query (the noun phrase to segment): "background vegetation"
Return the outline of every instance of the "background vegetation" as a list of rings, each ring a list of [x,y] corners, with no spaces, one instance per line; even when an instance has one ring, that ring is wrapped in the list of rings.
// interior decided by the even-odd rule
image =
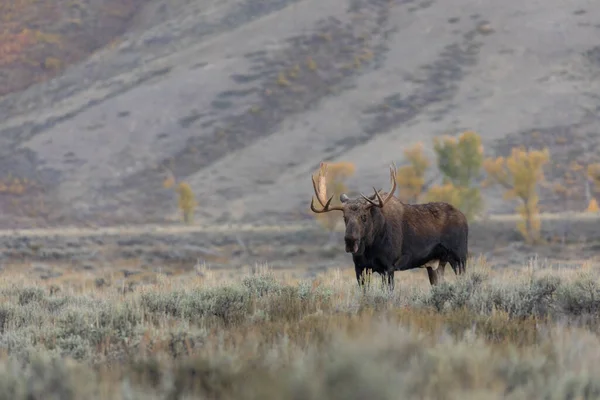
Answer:
[[[551,162],[551,155],[548,149],[528,149],[522,146],[513,148],[509,157],[485,157],[480,135],[472,131],[467,131],[455,136],[434,137],[433,146],[437,171],[431,172],[432,160],[425,154],[423,142],[417,142],[403,150],[405,162],[397,170],[397,196],[403,201],[411,204],[429,201],[445,201],[462,210],[470,221],[485,216],[485,205],[480,192],[485,188],[497,186],[504,190],[504,199],[515,203],[515,209],[520,218],[516,226],[524,241],[530,244],[537,244],[543,241],[540,235],[540,222],[539,189],[550,187],[559,196],[565,206],[565,210],[569,209],[569,199],[578,194],[574,175],[584,175],[584,178],[595,184],[596,191],[590,194],[587,208],[581,211],[598,213],[598,205],[594,194],[600,190],[600,164],[589,164],[586,168],[574,161],[564,177],[548,183],[545,178],[544,167]],[[338,176],[332,176],[331,191],[337,196],[348,188],[332,183]],[[329,229],[334,229],[335,219],[339,219],[338,213],[323,214],[334,221],[327,225]],[[353,171],[351,163],[337,163],[349,171]],[[322,215],[316,215],[318,219],[327,218]]]
[[[48,0],[12,0],[0,2],[0,67],[3,71],[0,75],[0,96],[24,89],[33,84],[55,76],[70,64],[80,61],[124,33],[127,28],[127,24],[136,10],[143,2],[138,0],[102,0],[98,1],[80,0],[70,1]]]

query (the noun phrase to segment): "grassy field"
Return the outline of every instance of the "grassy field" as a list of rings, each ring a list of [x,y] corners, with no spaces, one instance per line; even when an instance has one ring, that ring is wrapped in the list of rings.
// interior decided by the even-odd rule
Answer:
[[[431,290],[422,271],[398,274],[396,289],[392,294],[381,291],[376,274],[366,294],[358,290],[351,270],[332,270],[311,280],[298,280],[292,272],[274,272],[265,267],[225,274],[198,266],[195,273],[168,276],[157,274],[136,287],[102,285],[89,270],[52,280],[33,280],[24,268],[6,266],[0,281],[0,349],[0,399],[180,399],[189,398],[226,399],[407,399],[415,398],[460,399],[581,399],[600,398],[599,355],[600,269],[591,263],[578,270],[556,269],[534,263],[519,268],[492,270],[479,260],[469,264],[467,275],[457,278],[447,273],[447,282]]]

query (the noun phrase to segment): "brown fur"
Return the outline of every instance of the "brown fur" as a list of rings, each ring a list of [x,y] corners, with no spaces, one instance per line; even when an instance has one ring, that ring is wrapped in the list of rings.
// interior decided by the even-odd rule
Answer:
[[[371,270],[380,274],[392,290],[394,286],[394,272],[425,267],[428,273],[430,284],[435,285],[443,279],[445,266],[449,262],[456,275],[464,273],[468,251],[468,225],[465,215],[452,205],[442,202],[433,202],[422,204],[405,204],[392,195],[388,199],[388,193],[378,191],[369,198],[365,196],[351,200],[344,193],[340,197],[342,205],[335,208],[342,211],[346,228],[344,239],[347,252],[352,253],[358,285],[364,285],[364,270]],[[314,212],[322,212],[331,211],[323,201],[319,200],[325,208],[320,211],[311,206]],[[391,169],[393,183],[391,194],[395,189],[395,170]],[[376,200],[381,200],[377,205]]]
[[[346,201],[343,213],[346,226],[345,240],[347,252],[351,252],[355,241],[359,240],[358,251],[353,256],[357,279],[362,286],[362,275],[364,270],[371,270],[380,274],[387,278],[387,282],[393,289],[394,272],[425,267],[428,273],[430,284],[435,286],[443,277],[446,264],[450,263],[456,275],[465,272],[468,242],[468,225],[464,214],[450,204],[439,202],[412,205],[403,203],[394,196],[381,210],[362,199]],[[432,267],[437,263],[437,268]]]

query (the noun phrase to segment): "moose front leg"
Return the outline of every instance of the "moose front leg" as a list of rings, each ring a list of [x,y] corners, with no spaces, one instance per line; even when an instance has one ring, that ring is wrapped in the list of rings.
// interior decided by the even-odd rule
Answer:
[[[394,275],[394,271],[393,269],[389,269],[387,270],[380,275],[382,275],[383,287],[387,289],[391,292],[395,291],[394,290],[395,284]]]
[[[357,266],[355,266],[355,269],[356,277],[359,287],[363,289],[365,288],[365,268]]]

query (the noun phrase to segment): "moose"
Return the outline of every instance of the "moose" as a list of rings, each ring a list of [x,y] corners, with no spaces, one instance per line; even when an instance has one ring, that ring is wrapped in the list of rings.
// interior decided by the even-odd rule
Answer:
[[[396,189],[396,167],[394,163],[390,166],[391,190],[387,193],[377,190],[373,186],[374,194],[368,198],[361,192],[361,197],[350,199],[346,193],[340,194],[340,206],[331,206],[333,195],[327,200],[325,179],[327,164],[321,163],[317,184],[312,176],[313,187],[318,201],[323,209],[317,209],[311,198],[311,210],[315,213],[323,213],[333,211],[342,211],[345,225],[345,251],[352,254],[358,285],[364,289],[365,280],[364,271],[369,270],[379,273],[390,291],[394,290],[394,272],[426,267],[431,287],[444,279],[445,265],[449,262],[455,274],[459,275],[465,272],[468,249],[468,224],[465,215],[452,205],[444,202],[432,202],[420,204],[405,204],[393,195]]]

